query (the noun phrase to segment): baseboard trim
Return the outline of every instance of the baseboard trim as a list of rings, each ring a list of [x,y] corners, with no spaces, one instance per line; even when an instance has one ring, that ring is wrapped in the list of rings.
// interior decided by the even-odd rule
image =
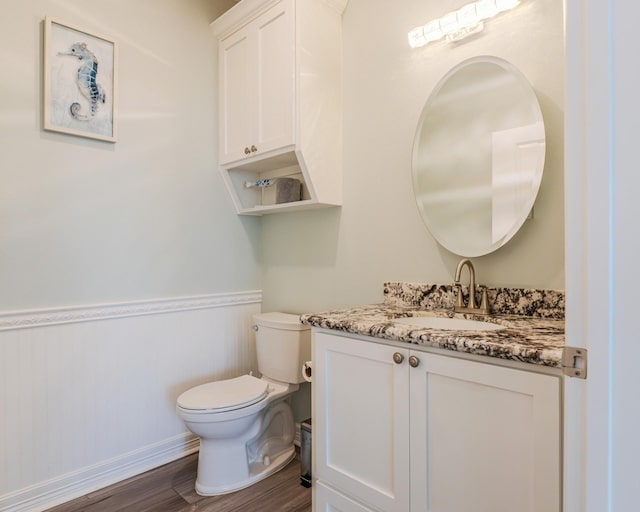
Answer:
[[[197,451],[199,447],[199,439],[187,432],[123,455],[38,484],[0,497],[0,512],[39,512],[134,476],[172,461]]]
[[[185,311],[201,309],[259,303],[262,301],[262,291],[258,290],[248,291],[159,299],[144,301],[134,301],[110,304],[76,306],[0,313],[0,331],[12,330],[109,319]]]

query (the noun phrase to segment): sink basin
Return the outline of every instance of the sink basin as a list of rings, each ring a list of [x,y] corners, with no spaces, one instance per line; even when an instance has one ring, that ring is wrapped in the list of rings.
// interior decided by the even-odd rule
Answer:
[[[463,331],[476,331],[499,330],[504,329],[504,326],[493,323],[460,318],[436,317],[419,316],[417,317],[407,317],[394,319],[395,323],[424,328]]]

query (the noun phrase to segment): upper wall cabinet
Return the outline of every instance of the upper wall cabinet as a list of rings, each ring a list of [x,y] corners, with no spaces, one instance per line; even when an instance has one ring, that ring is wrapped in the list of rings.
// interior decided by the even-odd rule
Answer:
[[[266,12],[220,42],[220,91],[221,99],[220,164],[224,166],[244,159],[248,156],[261,156],[275,150],[295,144],[294,131],[295,122],[294,115],[295,87],[294,75],[295,63],[295,35],[294,14],[291,2],[279,2]]]
[[[219,163],[223,177],[239,213],[258,215],[277,212],[340,205],[342,195],[341,146],[341,19],[347,0],[242,0],[213,23],[212,28],[218,41],[219,63]]]

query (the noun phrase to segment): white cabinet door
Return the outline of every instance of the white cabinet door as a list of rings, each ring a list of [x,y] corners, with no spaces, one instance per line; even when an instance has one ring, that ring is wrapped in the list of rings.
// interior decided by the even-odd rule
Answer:
[[[372,510],[344,495],[325,485],[321,482],[316,483],[313,507],[313,512],[373,512]]]
[[[411,369],[411,511],[443,512],[557,512],[561,509],[560,382],[558,377],[504,368],[450,357],[413,352],[420,360],[419,367]]]
[[[283,0],[248,24],[220,42],[219,53],[220,113],[219,156],[221,164],[237,161],[289,145],[294,144],[295,66],[295,47],[294,6],[292,0]]]
[[[220,71],[219,83],[220,87],[219,158],[221,164],[240,159],[246,156],[244,152],[252,138],[252,130],[255,107],[255,88],[253,82],[252,73],[255,66],[255,56],[251,49],[251,32],[250,27],[233,34],[221,42],[219,47]]]
[[[294,8],[292,0],[287,0],[279,3],[256,21],[256,36],[257,60],[255,81],[256,85],[256,107],[255,132],[251,144],[255,146],[258,154],[294,144],[295,66],[295,43]]]
[[[409,512],[409,369],[407,362],[408,350],[385,345],[320,333],[314,333],[314,430],[315,456],[314,477],[358,500],[386,512]],[[394,353],[400,354],[403,360],[399,365],[394,361]]]

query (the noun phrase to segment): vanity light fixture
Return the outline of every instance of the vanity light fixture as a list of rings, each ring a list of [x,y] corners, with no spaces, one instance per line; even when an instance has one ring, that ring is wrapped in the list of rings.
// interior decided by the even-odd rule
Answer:
[[[455,11],[450,12],[438,19],[430,21],[426,24],[412,29],[408,34],[409,45],[413,48],[421,47],[431,42],[439,40],[444,37],[448,41],[458,41],[483,30],[485,20],[493,17],[502,12],[512,9],[520,4],[520,0],[480,0],[468,4]]]

